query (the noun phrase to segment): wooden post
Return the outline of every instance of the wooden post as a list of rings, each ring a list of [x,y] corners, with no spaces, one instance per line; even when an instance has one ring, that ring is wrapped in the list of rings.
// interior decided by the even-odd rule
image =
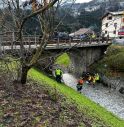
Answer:
[[[31,49],[30,39],[29,35],[28,38],[29,50]]]
[[[1,39],[2,41],[1,45],[2,43],[2,52],[4,52],[4,47],[5,41],[5,37],[3,38],[4,35],[0,37],[3,39]]]
[[[102,41],[102,39],[100,39],[100,35],[98,38],[98,43],[99,45],[101,40]]]
[[[15,35],[13,31],[12,33],[12,37],[11,46],[12,51],[13,49],[13,43],[15,40]]]
[[[82,38],[81,37],[79,46],[81,47],[82,42]]]
[[[37,48],[37,43],[36,40],[37,42],[36,37],[36,31],[35,33],[35,45]]]
[[[6,43],[3,42],[3,51],[5,54],[5,49],[4,44],[8,44],[7,43],[7,40]]]
[[[108,43],[109,39],[109,35],[107,35],[106,43]]]
[[[57,46],[59,49],[59,38],[58,36],[57,42]]]
[[[70,48],[71,46],[71,37],[69,40]]]
[[[0,58],[2,54],[2,34],[0,32]]]

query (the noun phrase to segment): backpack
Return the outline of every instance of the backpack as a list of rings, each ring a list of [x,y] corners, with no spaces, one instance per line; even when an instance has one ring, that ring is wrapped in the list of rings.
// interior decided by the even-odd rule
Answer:
[[[78,82],[79,85],[83,85],[84,82],[81,78]]]

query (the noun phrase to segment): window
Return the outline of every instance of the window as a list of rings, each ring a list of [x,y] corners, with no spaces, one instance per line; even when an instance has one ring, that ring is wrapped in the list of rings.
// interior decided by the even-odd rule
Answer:
[[[112,16],[108,16],[107,18],[108,20],[112,20]]]
[[[113,34],[116,34],[116,31],[113,31]]]
[[[107,34],[107,31],[105,31],[105,34]]]
[[[108,23],[106,23],[105,26],[108,27]]]

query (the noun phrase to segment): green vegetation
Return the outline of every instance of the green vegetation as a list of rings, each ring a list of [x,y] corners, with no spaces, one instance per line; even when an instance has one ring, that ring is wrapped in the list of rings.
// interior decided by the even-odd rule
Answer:
[[[121,52],[123,52],[124,54],[124,46],[112,45],[110,46],[109,46],[107,50],[107,54],[106,55],[108,56],[115,55]]]
[[[19,60],[16,59],[11,56],[5,56],[3,60],[2,58],[0,61],[0,69],[3,70],[7,70],[7,69],[12,71],[17,69],[20,65],[20,64]]]
[[[70,65],[71,61],[71,60],[68,54],[66,53],[64,53],[58,57],[55,62],[55,64],[57,64],[61,65],[65,67],[68,67]]]
[[[104,60],[102,60],[98,61],[98,62],[93,64],[90,68],[91,71],[101,73],[99,74],[103,74],[107,76],[111,76],[111,70],[110,69]]]
[[[82,112],[84,113],[87,118],[91,118],[93,120],[92,125],[93,127],[97,127],[102,123],[103,126],[108,127],[124,127],[124,121],[115,116],[111,113],[107,111],[102,107],[95,103],[91,101],[86,97],[76,92],[76,91],[69,87],[63,84],[60,84],[46,76],[37,70],[35,69],[31,69],[29,72],[29,77],[40,83],[45,84],[43,85],[52,88],[50,89],[54,89],[56,88],[58,93],[63,94],[67,99],[70,104],[74,104],[77,105],[78,109]]]
[[[31,79],[33,79],[39,83],[46,88],[50,88],[48,89],[48,93],[51,93],[53,100],[57,98],[59,96],[55,96],[54,97],[55,93],[63,95],[66,99],[67,102],[71,105],[76,105],[80,112],[83,112],[85,118],[88,119],[93,120],[91,121],[92,127],[98,127],[102,125],[104,126],[102,127],[124,127],[124,121],[115,116],[111,113],[105,110],[104,108],[93,102],[86,97],[78,93],[74,90],[66,85],[57,83],[55,80],[51,79],[50,78],[46,76],[42,73],[35,69],[31,69],[28,74]],[[39,119],[39,117],[37,117],[36,120],[37,122]],[[13,66],[14,68],[16,63],[13,64]],[[10,69],[11,71],[11,66]],[[102,65],[101,67],[103,67]],[[83,126],[82,124],[81,126]]]
[[[115,70],[124,71],[124,52],[120,52],[115,55],[112,55],[105,58],[104,60],[109,67],[110,68],[113,70]]]
[[[108,47],[105,57],[97,63],[93,64],[91,68],[91,69],[104,74],[107,76],[111,76],[112,75],[110,71],[112,70],[116,71],[114,70],[122,72],[124,71],[124,46],[112,45]]]
[[[0,60],[0,73],[1,75],[6,74],[7,74],[12,78],[16,78],[19,73],[20,64],[19,60],[16,59],[9,56],[5,57],[4,59]]]
[[[105,58],[103,60],[108,66],[109,68],[113,70],[124,71],[124,46],[121,46],[114,45],[110,46],[107,50],[107,53]]]

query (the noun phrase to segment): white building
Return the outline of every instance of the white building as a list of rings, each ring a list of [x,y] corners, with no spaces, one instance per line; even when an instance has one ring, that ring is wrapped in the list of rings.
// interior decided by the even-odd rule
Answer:
[[[71,37],[76,38],[74,39],[78,39],[83,35],[89,35],[94,34],[94,31],[89,28],[80,28],[79,30],[74,32],[68,35]]]
[[[109,37],[112,38],[123,36],[124,38],[124,35],[121,35],[120,36],[120,31],[124,31],[124,11],[120,11],[118,12],[109,12],[105,14],[102,18],[102,34],[103,32],[106,38],[109,34]],[[124,34],[124,32],[122,33]]]

